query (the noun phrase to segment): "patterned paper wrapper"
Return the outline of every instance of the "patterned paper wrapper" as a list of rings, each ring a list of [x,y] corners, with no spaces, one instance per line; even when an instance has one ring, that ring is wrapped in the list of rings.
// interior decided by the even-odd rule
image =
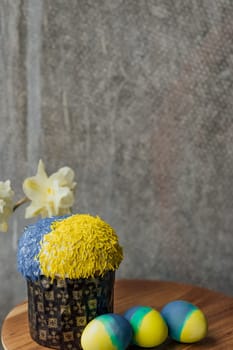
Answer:
[[[36,281],[27,281],[28,293],[28,306],[29,328],[32,339],[41,345],[47,347],[64,350],[74,350],[81,349],[80,341],[82,332],[89,321],[101,314],[113,312],[114,287],[115,273],[111,271],[102,276],[85,279],[56,279],[52,281],[47,278],[42,276],[40,280]]]

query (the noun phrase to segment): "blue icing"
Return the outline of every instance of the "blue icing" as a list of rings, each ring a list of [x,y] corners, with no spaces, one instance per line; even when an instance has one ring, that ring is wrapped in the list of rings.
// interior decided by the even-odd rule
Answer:
[[[40,243],[44,235],[51,231],[51,226],[52,222],[65,219],[68,215],[64,216],[55,217],[40,219],[35,223],[27,226],[24,230],[23,234],[19,240],[18,244],[17,257],[17,267],[19,272],[27,279],[34,280],[38,279],[41,274],[40,265],[39,267],[39,262],[36,258],[39,252],[41,247]]]

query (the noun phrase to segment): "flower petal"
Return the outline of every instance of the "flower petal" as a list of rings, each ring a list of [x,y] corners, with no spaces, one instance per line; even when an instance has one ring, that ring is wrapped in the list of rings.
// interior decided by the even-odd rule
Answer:
[[[10,180],[6,180],[5,182],[0,181],[0,198],[12,198],[14,194],[13,190],[11,189],[11,185]]]
[[[39,160],[37,172],[36,177],[40,178],[42,182],[43,181],[46,181],[48,178],[46,171],[45,173],[45,168],[44,164],[42,160]]]
[[[8,228],[8,224],[5,222],[1,223],[0,224],[0,232],[7,232]]]
[[[14,193],[11,188],[9,179],[8,180],[4,182],[0,182],[0,231],[5,232],[7,231],[8,227],[8,221],[13,211],[13,197]]]
[[[26,208],[25,213],[25,217],[26,219],[31,218],[33,217],[41,214],[41,211],[44,209],[40,206],[42,205],[35,205],[35,203],[33,202]]]
[[[75,187],[76,183],[74,181],[73,183],[74,177],[74,172],[71,168],[67,167],[62,167],[55,173],[50,176],[51,181],[58,181],[60,186],[66,186],[72,189]]]
[[[38,168],[36,176],[28,178],[24,181],[23,185],[23,189],[27,197],[32,201],[30,206],[26,209],[26,217],[32,217],[38,215],[51,217],[52,216],[60,215],[61,212],[66,214],[70,212],[70,208],[73,204],[74,200],[73,189],[75,186],[74,177],[74,173],[72,169],[68,167],[64,167],[60,169],[55,173],[48,177],[45,171],[43,162],[40,159],[38,166]]]
[[[45,184],[44,182],[39,180],[35,177],[31,177],[24,180],[23,185],[23,190],[26,196],[31,200],[40,200],[43,195],[43,191],[44,193],[46,190]]]

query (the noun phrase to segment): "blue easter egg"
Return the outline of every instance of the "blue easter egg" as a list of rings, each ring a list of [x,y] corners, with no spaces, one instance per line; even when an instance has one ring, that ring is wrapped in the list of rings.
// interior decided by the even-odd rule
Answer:
[[[166,322],[168,326],[169,332],[170,337],[175,340],[184,343],[191,343],[196,342],[202,339],[206,336],[208,327],[206,318],[203,312],[196,306],[189,302],[181,300],[177,300],[169,303],[165,305],[161,312],[162,315]]]
[[[123,317],[117,314],[105,314],[97,317],[88,323],[83,332],[81,338],[81,345],[84,350],[123,350],[127,348],[131,341],[132,337],[132,329],[128,321]]]
[[[131,308],[125,312],[124,316],[130,323],[133,330],[133,342],[134,344],[142,347],[147,348],[153,347],[162,344],[168,336],[168,329],[166,324],[163,318],[159,312],[151,307],[145,306],[136,306]]]

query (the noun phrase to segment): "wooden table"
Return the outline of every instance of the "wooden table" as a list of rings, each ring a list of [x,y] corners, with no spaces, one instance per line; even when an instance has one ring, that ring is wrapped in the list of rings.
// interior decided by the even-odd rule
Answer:
[[[122,313],[130,307],[137,305],[146,305],[151,306],[159,310],[167,303],[172,300],[181,299],[189,301],[201,308],[207,317],[209,326],[208,336],[200,342],[195,344],[179,344],[172,340],[168,339],[164,344],[153,349],[161,350],[210,349],[233,350],[233,299],[222,294],[198,287],[170,282],[135,280],[121,280],[116,281],[115,294],[115,313]],[[2,328],[2,334],[1,338],[5,350],[38,350],[49,349],[39,345],[32,340],[29,334],[27,318],[27,301],[15,307],[9,314],[4,321]],[[133,346],[129,350],[137,349],[141,349]]]

